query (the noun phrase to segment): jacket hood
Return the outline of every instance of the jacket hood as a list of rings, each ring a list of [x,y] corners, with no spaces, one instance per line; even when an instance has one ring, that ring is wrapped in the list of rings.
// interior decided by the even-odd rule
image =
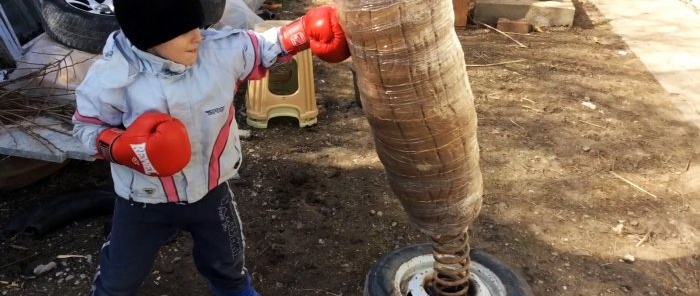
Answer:
[[[121,31],[115,31],[108,37],[102,53],[104,57],[110,65],[108,68],[118,70],[120,77],[126,78],[131,77],[139,73],[146,73],[162,77],[175,77],[183,74],[192,66],[186,66],[157,56],[139,49],[132,44]]]

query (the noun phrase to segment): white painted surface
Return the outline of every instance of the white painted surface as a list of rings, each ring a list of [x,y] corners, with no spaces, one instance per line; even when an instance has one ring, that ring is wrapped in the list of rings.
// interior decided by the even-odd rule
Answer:
[[[631,49],[640,59],[667,92],[671,94],[671,100],[689,121],[700,127],[700,15],[687,3],[680,1],[656,0],[590,0],[609,21],[614,32],[622,37]]]

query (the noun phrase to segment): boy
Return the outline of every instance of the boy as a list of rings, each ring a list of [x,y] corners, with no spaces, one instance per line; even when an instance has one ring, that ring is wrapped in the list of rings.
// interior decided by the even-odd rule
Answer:
[[[337,63],[349,57],[349,50],[334,9],[326,6],[309,10],[306,15],[286,26],[269,30],[261,34],[233,29],[213,30],[200,30],[203,21],[202,8],[198,0],[114,0],[115,12],[121,30],[111,34],[106,43],[102,58],[94,64],[77,90],[77,108],[74,118],[74,135],[101,158],[111,161],[111,169],[117,195],[111,233],[101,250],[100,261],[90,295],[134,295],[152,267],[159,247],[179,229],[190,232],[193,239],[193,256],[197,269],[209,282],[211,290],[218,296],[258,296],[244,267],[244,245],[237,207],[227,180],[234,176],[241,162],[241,151],[233,107],[233,97],[237,84],[249,79],[261,78],[272,64],[279,60],[289,60],[294,53],[309,48],[321,59]]]

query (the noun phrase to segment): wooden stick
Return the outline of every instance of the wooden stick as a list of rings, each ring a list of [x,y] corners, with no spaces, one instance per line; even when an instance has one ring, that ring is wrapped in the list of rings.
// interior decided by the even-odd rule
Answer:
[[[476,23],[484,26],[504,36],[513,41],[517,44],[522,48],[527,48],[527,46],[520,42],[515,39],[507,34],[487,24],[477,21],[475,21]]]
[[[524,59],[518,59],[520,60],[516,60],[501,62],[497,63],[485,64],[467,64],[466,67],[486,67],[502,65],[514,63],[517,63],[527,61]]]
[[[653,197],[654,199],[658,199],[659,198],[655,195],[646,190],[625,178],[619,175],[613,171],[610,171],[610,173],[621,180],[625,182],[636,189]]]

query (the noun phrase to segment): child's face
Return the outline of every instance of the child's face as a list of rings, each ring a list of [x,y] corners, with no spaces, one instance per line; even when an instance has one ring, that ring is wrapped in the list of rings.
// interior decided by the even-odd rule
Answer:
[[[196,62],[198,49],[201,41],[202,41],[202,37],[199,27],[192,30],[166,42],[155,46],[148,50],[151,53],[174,62],[187,66],[191,66]]]

